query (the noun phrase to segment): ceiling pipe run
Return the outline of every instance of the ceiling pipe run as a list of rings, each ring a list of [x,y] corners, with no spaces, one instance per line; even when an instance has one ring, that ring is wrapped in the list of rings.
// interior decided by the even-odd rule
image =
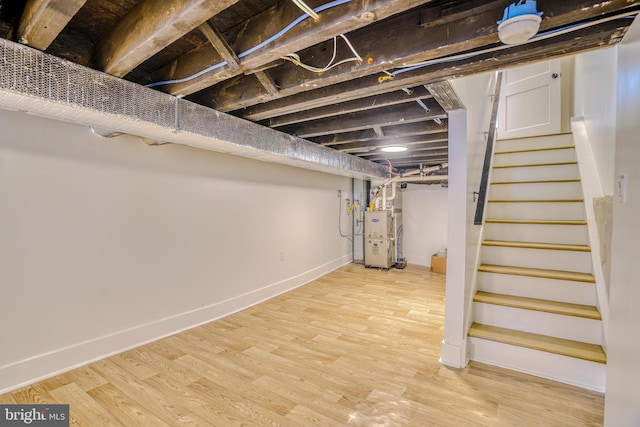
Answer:
[[[149,88],[78,65],[14,42],[0,38],[0,108],[30,113],[47,118],[69,122],[110,131],[102,136],[124,133],[161,143],[174,143],[322,172],[362,179],[377,179],[389,177],[386,166],[316,144]]]
[[[389,178],[376,188],[375,192],[374,201],[379,197],[381,197],[380,204],[380,209],[386,209],[387,203],[392,201],[396,198],[397,184],[405,182],[408,183],[423,183],[448,181],[448,175],[427,175],[429,174],[449,167],[447,162],[443,164],[427,168],[422,168],[414,170]],[[387,196],[387,188],[391,188],[391,196]]]

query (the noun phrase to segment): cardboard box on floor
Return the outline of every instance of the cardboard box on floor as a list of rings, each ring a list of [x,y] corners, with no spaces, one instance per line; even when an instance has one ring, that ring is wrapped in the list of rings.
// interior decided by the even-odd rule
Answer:
[[[433,254],[431,258],[430,270],[431,272],[442,273],[446,273],[446,262],[447,258],[445,257],[438,257],[437,254]]]

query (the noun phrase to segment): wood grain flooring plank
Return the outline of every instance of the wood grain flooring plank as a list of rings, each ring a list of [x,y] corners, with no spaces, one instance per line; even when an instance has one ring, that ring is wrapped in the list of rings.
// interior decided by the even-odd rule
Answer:
[[[108,381],[99,375],[93,370],[86,366],[81,367],[65,373],[64,376],[70,383],[74,383],[78,385],[86,392],[91,390],[97,387],[104,385],[108,383]]]
[[[39,382],[38,384],[42,385],[43,388],[48,391],[54,390],[59,387],[70,384],[71,382],[66,376],[65,374],[59,374],[61,375],[56,375],[52,377]]]
[[[4,394],[0,395],[0,404],[4,404],[2,405],[9,404],[16,404],[18,403],[9,392]]]
[[[238,419],[247,420],[261,426],[281,426],[298,427],[293,423],[274,411],[269,407],[264,407],[261,402],[253,400],[250,397],[237,392],[228,387],[224,387],[205,378],[187,386],[191,389],[214,400],[219,407],[225,408],[227,412],[238,413]]]
[[[159,374],[144,381],[147,385],[163,394],[171,397],[174,403],[186,409],[205,421],[212,426],[227,426],[238,425],[257,426],[259,425],[241,417],[237,413],[229,412],[217,402],[208,396],[199,393],[163,374]]]
[[[18,390],[12,393],[12,396],[16,403],[21,404],[26,404],[30,403],[41,404],[54,403],[57,401],[41,383],[37,383]]]
[[[201,373],[203,377],[197,381],[202,386],[204,380],[219,385],[233,385],[233,392],[240,394],[247,400],[259,403],[269,408],[279,415],[284,415],[296,405],[294,401],[280,396],[276,393],[262,387],[256,386],[254,382],[246,381],[236,375],[231,371],[221,369],[212,363],[207,363],[195,357],[187,355],[177,361],[177,362]]]
[[[140,360],[134,356],[141,350],[138,349],[134,349],[112,356],[110,360],[137,378],[143,380],[159,373],[160,371],[151,365],[140,361]]]
[[[71,403],[72,425],[88,426],[103,425],[239,426],[287,425],[370,426],[592,426],[603,425],[603,394],[475,362],[464,369],[449,369],[439,363],[444,317],[445,275],[430,272],[424,267],[410,265],[403,270],[382,271],[351,264],[298,288],[234,314],[0,396],[0,403]]]
[[[170,425],[161,420],[148,410],[142,408],[132,399],[129,396],[125,395],[117,388],[112,384],[108,383],[91,390],[86,393],[106,409],[123,424],[127,426],[152,426],[167,427]]]
[[[183,349],[186,342],[189,347],[196,347],[210,354],[218,354],[224,352],[226,348],[215,343],[208,334],[199,328],[195,328],[182,332],[181,334],[166,338],[167,341],[177,348]],[[186,354],[184,352],[179,356],[168,360],[173,360]]]
[[[168,360],[153,351],[148,351],[141,349],[133,355],[140,363],[144,363],[154,368],[158,371],[170,376],[180,382],[186,385],[193,383],[202,377],[201,374],[185,368],[178,364]]]
[[[130,397],[153,413],[167,422],[172,424],[201,425],[206,425],[207,421],[203,424],[202,419],[194,415],[189,411],[184,408],[170,395],[164,394],[160,391],[148,386],[145,382],[127,374],[127,372],[114,363],[109,360],[103,360],[90,365],[90,369],[94,370],[99,374],[121,390],[125,391]]]
[[[71,424],[82,426],[94,426],[98,425],[107,427],[114,426],[125,426],[118,419],[81,389],[76,383],[71,383],[51,390],[51,395],[56,399],[58,403],[69,403],[70,417]]]

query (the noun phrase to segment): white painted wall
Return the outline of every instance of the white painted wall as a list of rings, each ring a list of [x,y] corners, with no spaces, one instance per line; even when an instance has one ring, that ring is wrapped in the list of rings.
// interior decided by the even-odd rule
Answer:
[[[451,112],[449,118],[449,152],[448,227],[447,241],[448,247],[445,327],[441,356],[442,363],[456,367],[466,366],[468,359],[466,343],[468,327],[471,321],[470,312],[474,281],[476,274],[482,227],[473,224],[476,204],[473,200],[473,192],[479,190],[485,146],[485,133],[489,128],[491,105],[491,96],[494,86],[494,72],[462,78],[452,81],[452,85],[466,109]]]
[[[616,102],[617,66],[618,46],[597,50],[575,55],[575,87],[574,96],[575,116],[583,118],[586,130],[596,164],[600,181],[604,195],[612,195],[614,190],[615,131],[616,111]]]
[[[438,185],[425,185],[409,184],[402,192],[403,229],[403,254],[408,263],[430,267],[432,255],[438,251],[447,247],[448,199],[448,190]]]
[[[640,168],[640,145],[637,140],[640,132],[640,22],[637,17],[619,47],[618,56],[617,117],[615,168],[615,175],[626,173],[628,180],[627,203],[621,203],[615,194],[613,225],[609,331],[607,371],[607,390],[605,398],[605,425],[612,427],[630,427],[640,425],[640,341],[637,336],[640,323],[640,288],[638,281],[640,270],[638,259],[640,252]]]
[[[2,134],[0,144],[0,281],[3,290],[0,299],[0,392],[68,368],[219,317],[305,283],[351,261],[351,243],[338,235],[338,188],[346,198],[351,188],[351,179],[180,146],[148,146],[130,135],[108,140],[91,134],[87,128],[16,112],[0,111]],[[343,230],[349,230],[349,217],[343,216]]]

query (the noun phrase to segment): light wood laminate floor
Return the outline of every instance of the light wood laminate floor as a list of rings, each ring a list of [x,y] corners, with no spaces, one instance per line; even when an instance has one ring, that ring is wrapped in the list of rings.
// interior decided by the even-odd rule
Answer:
[[[443,331],[444,301],[444,275],[429,272],[426,268],[409,265],[405,270],[380,271],[350,264],[307,285],[233,315],[74,370],[0,397],[0,403],[70,403],[72,425],[91,426],[225,426],[229,425],[346,426],[598,426],[603,422],[603,394],[476,363],[461,370],[444,367],[438,361]]]

